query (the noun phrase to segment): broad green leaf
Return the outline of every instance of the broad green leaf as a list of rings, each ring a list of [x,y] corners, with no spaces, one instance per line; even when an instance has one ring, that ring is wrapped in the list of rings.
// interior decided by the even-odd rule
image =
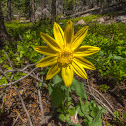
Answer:
[[[91,116],[94,117],[96,116],[99,110],[97,107],[93,107],[92,109]]]
[[[102,122],[101,117],[102,110],[100,110],[97,114],[95,119],[91,122],[90,126],[102,126]]]
[[[58,75],[57,74],[54,78],[54,84],[56,84],[62,81],[62,78]]]
[[[87,97],[84,87],[84,83],[79,82],[79,81],[74,78],[73,77],[73,82],[70,88],[72,88],[70,89],[76,91],[76,94],[82,98],[87,99]]]
[[[52,89],[50,90],[52,90],[50,95],[51,97],[52,106],[56,108],[60,106],[63,100],[65,100],[65,91],[61,89],[61,84],[57,84],[51,87]]]
[[[84,105],[81,106],[81,108],[82,112],[86,115],[89,113],[90,109],[90,104],[87,100]]]

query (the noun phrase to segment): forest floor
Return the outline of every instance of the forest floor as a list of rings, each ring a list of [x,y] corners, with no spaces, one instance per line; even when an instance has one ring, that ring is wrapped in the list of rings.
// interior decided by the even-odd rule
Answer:
[[[18,88],[18,90],[22,96],[23,99],[27,109],[30,115],[34,126],[66,126],[66,124],[61,122],[58,118],[58,114],[55,110],[51,108],[51,103],[48,90],[46,87],[44,87],[40,90],[41,92],[43,107],[44,113],[44,117],[42,121],[42,115],[39,107],[38,98],[38,90],[36,85],[37,81],[29,77],[22,80],[17,84]],[[12,86],[8,86],[6,90],[6,100],[2,110],[2,112],[0,116],[0,126],[29,126],[29,122],[26,113],[23,108],[20,100],[17,94]],[[124,121],[123,117],[122,119],[122,114],[125,110],[126,112],[126,100],[125,100],[123,95],[119,96],[116,94],[123,91],[121,90],[126,88],[125,85],[121,87],[119,86],[115,87],[112,91],[108,91],[104,92],[104,93],[100,91],[99,83],[106,81],[98,78],[95,77],[97,76],[93,73],[92,72],[89,76],[89,85],[94,88],[102,94],[105,98],[111,105],[113,107],[112,109],[113,113],[116,109],[119,113],[120,117],[120,121]],[[102,116],[102,122],[103,126],[107,125],[106,124],[106,122],[108,122],[113,126],[122,126],[117,122],[113,121],[113,117],[111,113],[109,112],[108,112]],[[88,99],[89,100],[94,99],[93,97],[88,94],[90,89],[86,88],[87,83],[86,82],[86,81],[77,76],[75,76],[76,79],[85,83],[85,89],[87,93]],[[78,100],[78,98],[74,92],[72,92],[72,98],[76,103]],[[76,122],[81,123],[82,121],[82,119],[78,117],[78,121]],[[106,104],[103,99],[99,97],[99,100]],[[4,93],[3,92],[3,89],[0,89],[0,94]],[[110,85],[111,85],[112,82],[111,82],[107,84]],[[41,121],[44,124],[42,125],[41,125]],[[118,93],[112,93],[116,91]],[[97,93],[96,96],[98,95]]]

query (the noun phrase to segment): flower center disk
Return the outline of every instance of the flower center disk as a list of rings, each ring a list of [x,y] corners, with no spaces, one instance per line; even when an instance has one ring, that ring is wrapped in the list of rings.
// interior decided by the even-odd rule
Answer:
[[[59,53],[58,60],[58,61],[62,66],[67,65],[71,63],[73,59],[73,54],[71,50],[63,50]]]

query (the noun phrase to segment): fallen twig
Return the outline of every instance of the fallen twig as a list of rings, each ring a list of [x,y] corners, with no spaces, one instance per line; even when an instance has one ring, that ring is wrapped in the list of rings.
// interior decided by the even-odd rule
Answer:
[[[0,85],[1,86],[8,86],[13,85],[17,83],[23,79],[24,79],[29,76],[30,76],[39,81],[42,82],[39,78],[37,78],[30,74],[39,68],[37,67],[35,68],[30,72],[29,73],[25,71],[19,70],[9,70],[9,72],[12,71],[20,71],[26,73],[27,73],[27,75],[22,77],[18,80],[15,81],[11,83],[5,84]],[[7,71],[6,70],[6,73],[4,72],[6,75]],[[1,69],[0,71],[1,73]]]
[[[41,94],[39,86],[39,83],[37,81],[37,86],[38,94],[39,104],[41,113],[42,123],[41,124],[45,123],[43,121],[43,120],[45,116],[44,115],[43,105],[42,101]],[[37,72],[37,76],[38,78],[38,74]],[[43,80],[42,79],[42,81],[43,81]]]
[[[98,93],[107,103],[109,103],[109,106],[111,106],[111,108],[113,108],[112,105],[105,98],[102,94],[95,89],[89,85],[89,83],[87,78],[87,83],[88,85],[85,86],[88,86],[89,90],[90,93],[89,94],[94,97],[95,100],[104,107],[113,115],[113,117],[117,117],[114,114],[111,110],[107,105],[105,105],[102,101],[97,98],[92,92],[92,90]],[[93,89],[91,90],[91,89]]]
[[[106,98],[97,90],[91,86],[89,85],[88,78],[87,81],[88,85],[85,85],[89,87],[94,91],[97,92],[107,103],[111,108],[113,110],[115,109],[113,107]]]

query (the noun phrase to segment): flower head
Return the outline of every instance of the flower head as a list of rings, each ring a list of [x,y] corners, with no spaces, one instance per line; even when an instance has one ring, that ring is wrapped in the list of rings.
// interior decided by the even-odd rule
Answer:
[[[54,34],[54,38],[44,33],[40,33],[42,38],[48,46],[38,46],[33,49],[44,55],[46,55],[46,57],[42,59],[37,63],[37,67],[45,67],[50,66],[50,68],[46,76],[46,79],[50,79],[60,72],[61,70],[61,74],[66,87],[70,87],[72,83],[74,72],[81,77],[85,79],[87,79],[87,75],[84,69],[86,68],[87,69],[94,70],[95,68],[93,64],[84,58],[97,52],[101,49],[100,48],[92,46],[85,45],[80,47],[80,45],[83,41],[86,35],[88,30],[88,26],[85,27],[81,29],[74,35],[74,27],[72,21],[70,21],[67,23],[64,33],[61,27],[56,23],[54,23],[53,30]]]

